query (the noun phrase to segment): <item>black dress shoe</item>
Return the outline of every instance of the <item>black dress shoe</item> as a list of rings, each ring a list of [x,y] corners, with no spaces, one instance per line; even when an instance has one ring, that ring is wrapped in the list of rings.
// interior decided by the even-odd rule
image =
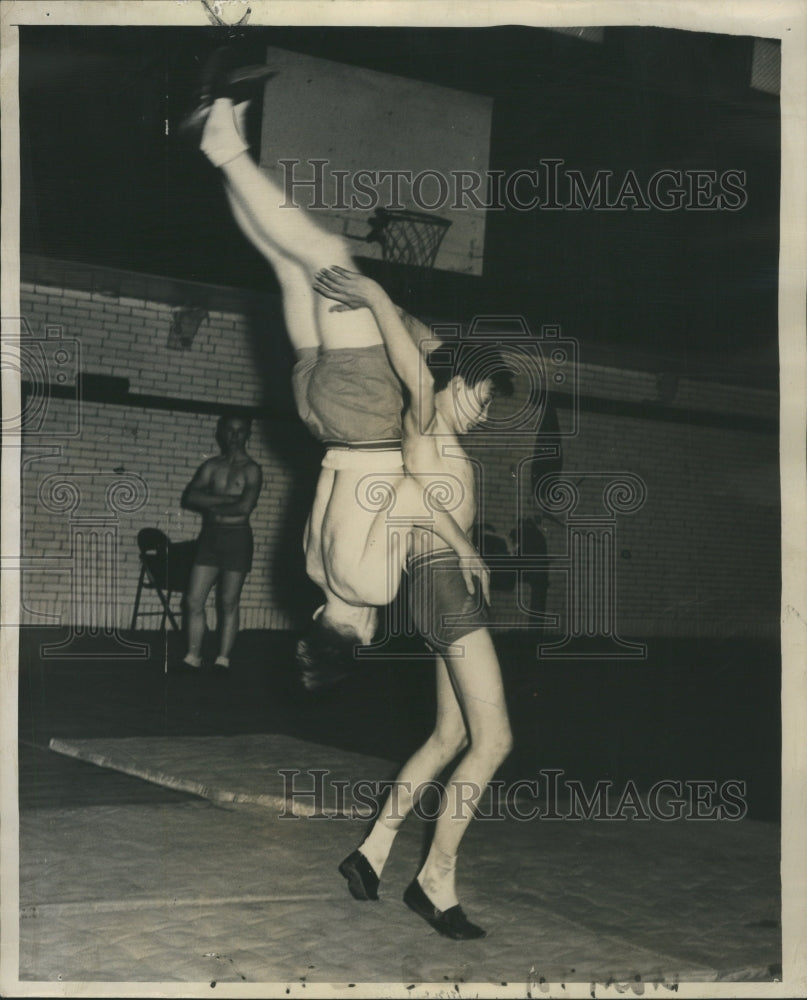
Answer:
[[[219,96],[228,97],[235,106],[244,101],[253,99],[260,93],[263,85],[277,75],[276,71],[264,65],[252,65],[239,68],[230,73],[225,88],[225,92]]]
[[[229,98],[234,105],[254,98],[260,91],[264,83],[276,75],[276,71],[264,65],[252,65],[229,68],[234,54],[225,46],[214,51],[205,64],[195,106],[180,122],[178,128],[179,134],[184,138],[196,141],[201,139],[201,134],[213,103],[217,98]]]
[[[339,871],[348,882],[348,887],[353,897],[359,900],[378,900],[378,893],[379,879],[367,858],[360,851],[356,850],[339,865]]]
[[[183,138],[195,141],[200,138],[212,104],[215,99],[224,95],[228,77],[227,69],[228,49],[224,46],[216,49],[208,58],[203,66],[200,85],[196,97],[196,103],[192,110],[179,122],[178,132]]]
[[[403,898],[406,905],[425,920],[440,934],[455,940],[465,940],[478,939],[486,936],[486,931],[468,920],[459,904],[452,907],[445,911],[439,910],[430,900],[415,878],[406,889]]]

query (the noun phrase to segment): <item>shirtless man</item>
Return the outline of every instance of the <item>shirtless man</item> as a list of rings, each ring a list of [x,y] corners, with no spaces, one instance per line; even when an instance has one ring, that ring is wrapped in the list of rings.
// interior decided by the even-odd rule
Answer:
[[[259,465],[244,450],[251,431],[251,421],[242,417],[223,415],[218,422],[216,435],[222,454],[203,462],[183,494],[183,505],[203,513],[203,522],[185,600],[187,618],[188,650],[183,661],[184,667],[197,670],[201,667],[201,649],[206,627],[205,606],[211,588],[218,578],[219,622],[219,652],[213,667],[223,670],[229,669],[231,653],[239,627],[239,599],[245,579],[252,566],[253,540],[249,517],[257,502],[262,484],[262,473]]]
[[[346,241],[322,228],[305,209],[283,207],[284,193],[250,157],[242,126],[245,104],[234,109],[229,99],[218,98],[209,109],[200,148],[221,171],[235,221],[272,267],[281,287],[286,330],[298,357],[292,377],[297,409],[304,423],[327,447],[304,539],[307,574],[324,591],[325,603],[297,651],[304,684],[313,689],[325,674],[331,681],[354,666],[354,646],[371,642],[376,631],[377,609],[395,599],[413,527],[420,525],[434,532],[462,558],[461,571],[467,591],[474,592],[476,578],[487,595],[488,571],[464,531],[405,471],[401,449],[403,393],[375,319],[369,310],[342,312],[313,290],[314,274],[333,263],[354,267]],[[393,549],[400,549],[400,559],[392,558]]]
[[[463,585],[456,556],[431,532],[419,532],[408,562],[413,623],[436,654],[437,716],[433,733],[403,767],[368,837],[339,867],[354,898],[377,899],[379,880],[395,836],[417,801],[417,792],[435,779],[458,755],[463,754],[450,777],[426,862],[403,896],[405,903],[443,935],[456,939],[482,938],[485,932],[467,919],[456,897],[455,874],[458,847],[486,786],[511,749],[512,741],[499,662],[487,626],[487,608],[478,590],[472,597]],[[513,391],[500,357],[484,344],[460,344],[450,376],[444,369],[431,374],[419,344],[382,288],[368,277],[337,266],[320,271],[315,278],[316,291],[340,304],[334,308],[369,312],[375,318],[393,366],[411,394],[411,404],[404,417],[403,453],[407,470],[420,481],[451,490],[459,499],[451,511],[460,528],[468,533],[477,517],[473,467],[458,438],[485,420],[494,394]]]

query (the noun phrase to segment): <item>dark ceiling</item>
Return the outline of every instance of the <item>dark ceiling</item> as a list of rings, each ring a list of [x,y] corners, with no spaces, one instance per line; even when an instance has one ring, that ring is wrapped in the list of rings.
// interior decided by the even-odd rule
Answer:
[[[396,279],[413,306],[442,318],[468,318],[475,312],[524,314],[533,325],[556,322],[585,345],[667,356],[694,375],[720,371],[761,384],[776,378],[779,179],[779,99],[750,89],[753,39],[648,28],[606,28],[600,44],[522,25],[487,29],[249,28],[238,37],[246,61],[262,61],[267,44],[490,96],[494,102],[490,168],[506,171],[537,167],[541,158],[558,157],[590,177],[601,167],[647,179],[656,170],[744,170],[747,201],[739,211],[507,211],[487,213],[484,278],[462,278],[438,272]],[[20,87],[21,107],[22,249],[31,253],[222,285],[268,289],[274,284],[262,260],[247,246],[230,219],[216,174],[199,155],[165,133],[165,120],[174,123],[190,105],[203,58],[223,39],[218,29],[34,27],[21,29]]]

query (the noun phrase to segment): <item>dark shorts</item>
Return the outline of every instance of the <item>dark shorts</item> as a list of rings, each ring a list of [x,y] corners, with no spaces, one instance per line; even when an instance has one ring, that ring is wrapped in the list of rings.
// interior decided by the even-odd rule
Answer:
[[[407,592],[412,623],[417,632],[436,653],[444,654],[449,646],[469,634],[488,625],[489,617],[479,581],[475,579],[475,594],[469,594],[459,567],[459,557],[452,551],[443,550],[411,558],[407,563],[408,583]]]
[[[211,521],[203,527],[197,543],[195,564],[206,566],[215,566],[222,570],[247,573],[252,569],[253,547],[253,534],[249,524],[220,524]]]
[[[299,415],[313,435],[327,445],[348,445],[365,448],[384,447],[401,447],[403,398],[401,385],[391,368],[384,344],[332,350],[306,349],[299,352],[292,376],[292,385]]]

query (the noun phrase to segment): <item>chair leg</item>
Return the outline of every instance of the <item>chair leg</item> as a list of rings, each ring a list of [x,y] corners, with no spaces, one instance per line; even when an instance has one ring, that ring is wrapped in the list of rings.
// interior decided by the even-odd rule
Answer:
[[[177,625],[177,619],[174,614],[170,610],[171,602],[173,598],[174,591],[169,591],[167,597],[168,614],[171,615],[171,620],[174,630],[178,631],[182,631],[182,621]],[[165,623],[166,617],[164,614],[162,628],[165,629]],[[181,618],[181,611],[180,616]]]
[[[162,589],[157,584],[150,572],[149,577],[161,603],[164,611],[163,622],[162,626],[164,629],[165,617],[169,619],[174,630],[180,631],[178,624]]]
[[[141,595],[142,594],[143,584],[146,569],[144,565],[142,565],[135,598],[133,614],[132,616],[131,629],[134,630],[137,628],[137,620]]]

